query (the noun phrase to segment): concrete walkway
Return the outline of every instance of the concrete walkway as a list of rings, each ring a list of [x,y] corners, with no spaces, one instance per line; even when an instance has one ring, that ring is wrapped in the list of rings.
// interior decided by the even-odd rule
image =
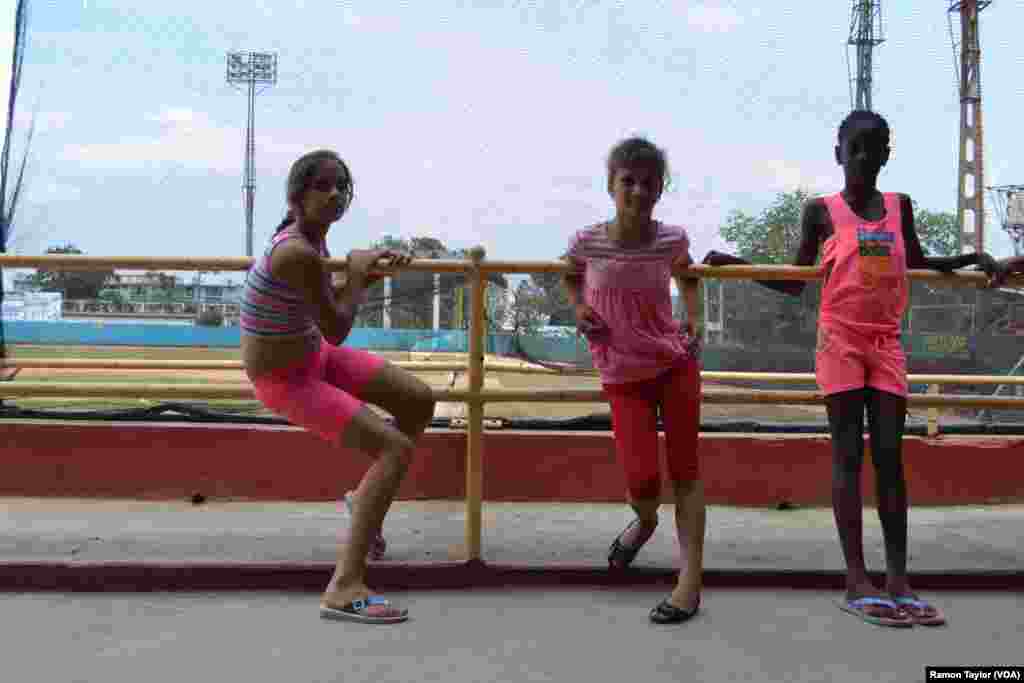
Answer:
[[[410,608],[411,620],[397,626],[376,626],[319,620],[316,595],[244,592],[168,594],[34,594],[5,596],[0,621],[4,634],[4,680],[32,683],[168,683],[395,682],[641,681],[648,683],[786,682],[791,683],[912,683],[925,680],[925,666],[1020,666],[1022,595],[950,592],[928,596],[948,615],[947,627],[888,629],[868,624],[835,608],[837,595],[811,591],[705,590],[701,613],[687,624],[668,626],[649,625],[646,613],[665,593],[646,589],[590,589],[586,590],[517,590],[409,592],[390,595]]]
[[[338,539],[346,530],[349,516],[334,503],[213,502],[196,505],[182,502],[0,498],[0,589],[98,588],[103,589],[209,588],[213,589],[320,587],[333,565]],[[403,501],[395,504],[386,521],[387,557],[376,564],[370,578],[379,586],[439,588],[476,583],[662,583],[670,580],[679,560],[671,506],[663,506],[660,526],[629,572],[611,577],[605,559],[608,546],[632,516],[626,505],[484,503],[483,560],[491,575],[478,564],[466,574],[464,542],[464,504],[460,501]],[[830,509],[769,510],[709,507],[705,557],[708,585],[789,585],[803,587],[840,585],[843,563]],[[1024,589],[1024,505],[910,509],[910,568],[921,587]],[[865,510],[865,550],[871,570],[884,570],[881,530],[874,510]]]

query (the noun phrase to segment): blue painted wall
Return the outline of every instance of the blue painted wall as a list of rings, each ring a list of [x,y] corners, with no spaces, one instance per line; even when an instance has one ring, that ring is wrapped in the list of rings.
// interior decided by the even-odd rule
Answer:
[[[146,323],[118,323],[57,321],[3,321],[4,337],[7,344],[117,346],[181,347],[206,347],[231,348],[240,346],[240,327],[207,327],[187,325],[165,325]],[[385,351],[468,351],[467,333],[463,330],[450,330],[437,333],[427,330],[354,328],[345,343],[350,346]],[[490,334],[487,343],[487,353],[506,353],[511,347],[511,337],[506,334]]]

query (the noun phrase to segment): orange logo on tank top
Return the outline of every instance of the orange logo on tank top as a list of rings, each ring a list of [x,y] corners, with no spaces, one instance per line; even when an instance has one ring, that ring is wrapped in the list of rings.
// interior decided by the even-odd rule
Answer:
[[[895,240],[895,234],[889,230],[881,229],[870,229],[860,225],[857,229],[859,271],[862,284],[869,287],[878,287],[884,279],[894,274],[893,251]]]

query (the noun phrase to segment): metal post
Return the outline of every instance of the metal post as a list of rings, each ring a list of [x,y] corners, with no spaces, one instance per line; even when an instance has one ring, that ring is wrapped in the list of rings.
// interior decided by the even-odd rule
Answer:
[[[245,176],[244,181],[246,233],[246,257],[253,257],[253,222],[255,178],[254,162],[255,146],[254,136],[255,120],[255,96],[256,82],[251,79],[249,83],[245,160]]]
[[[960,226],[958,250],[961,254],[984,251],[984,183],[982,101],[980,63],[979,13],[990,4],[991,0],[964,0],[951,4],[949,13],[959,13],[960,23],[959,63],[957,72],[960,100],[959,161],[957,196],[958,221]]]
[[[470,274],[471,289],[470,300],[471,314],[469,336],[469,352],[468,383],[469,387],[466,477],[466,517],[465,542],[468,561],[481,561],[481,536],[483,481],[483,421],[484,403],[479,397],[484,381],[484,305],[485,281],[480,265],[486,255],[483,247],[474,247],[469,254],[474,266]]]
[[[436,332],[440,330],[440,273],[434,273],[433,280],[434,285],[433,290],[433,330]]]
[[[927,430],[928,437],[936,437],[939,433],[939,408],[933,407],[928,409]],[[936,384],[930,384],[928,387],[928,394],[936,395],[940,394],[940,386]]]

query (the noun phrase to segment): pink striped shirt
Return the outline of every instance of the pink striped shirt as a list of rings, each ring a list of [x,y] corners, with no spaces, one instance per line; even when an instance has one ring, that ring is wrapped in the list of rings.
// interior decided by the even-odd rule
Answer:
[[[655,237],[647,245],[628,249],[615,244],[608,236],[608,223],[602,223],[579,230],[571,237],[565,257],[573,273],[582,278],[583,301],[593,308],[610,329],[609,338],[590,342],[592,357],[604,384],[616,384],[649,379],[691,358],[690,342],[679,322],[673,319],[670,289],[672,262],[689,251],[689,238],[684,228],[655,222]]]

